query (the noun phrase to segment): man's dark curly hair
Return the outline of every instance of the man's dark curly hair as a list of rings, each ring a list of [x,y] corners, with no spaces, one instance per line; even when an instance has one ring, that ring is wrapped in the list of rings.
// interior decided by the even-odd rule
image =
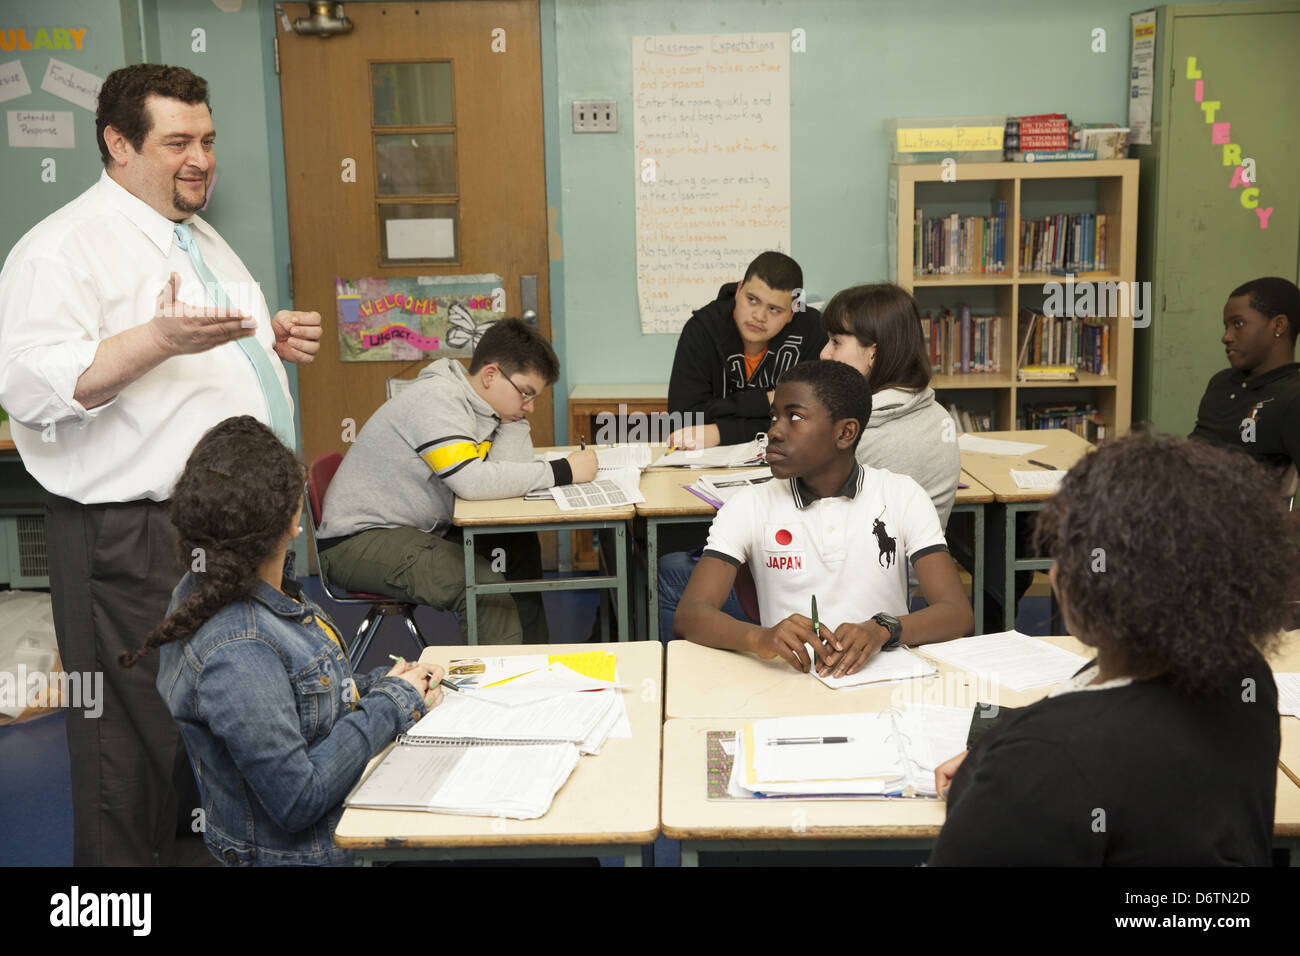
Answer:
[[[156,64],[134,64],[112,71],[104,81],[98,95],[96,118],[96,136],[103,164],[107,169],[113,162],[104,137],[105,128],[110,125],[123,135],[137,152],[142,149],[145,139],[152,127],[152,118],[145,105],[150,94],[178,100],[189,105],[208,104],[208,88],[205,80],[186,68]]]
[[[119,664],[129,668],[152,649],[171,642],[187,640],[219,609],[250,594],[257,584],[259,565],[278,548],[303,497],[305,468],[265,425],[248,415],[226,419],[205,433],[193,450],[174,489],[170,504],[170,517],[178,532],[178,552],[183,566],[192,566],[197,548],[203,559],[203,570],[195,573],[199,584],[175,610],[150,633],[140,651],[119,654]]]
[[[1266,651],[1286,624],[1287,604],[1300,594],[1300,550],[1284,529],[1282,502],[1273,480],[1247,456],[1197,441],[1137,432],[1084,456],[1065,476],[1060,489],[1038,513],[1034,544],[1057,562],[1057,590],[1079,640],[1117,654],[1128,674],[1166,673],[1178,689],[1189,695],[1206,695],[1221,687],[1224,675],[1245,668],[1256,650]]]
[[[779,384],[803,382],[809,385],[820,402],[827,407],[832,421],[855,418],[859,424],[858,441],[867,426],[872,410],[872,398],[865,378],[853,367],[841,362],[822,360],[809,360],[798,364],[786,371],[779,380]]]

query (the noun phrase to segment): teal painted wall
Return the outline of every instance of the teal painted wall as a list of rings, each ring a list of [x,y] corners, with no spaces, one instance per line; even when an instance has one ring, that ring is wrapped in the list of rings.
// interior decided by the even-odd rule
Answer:
[[[559,153],[559,221],[564,251],[562,292],[553,297],[554,322],[562,330],[567,387],[580,383],[668,381],[676,336],[641,334],[636,292],[631,46],[635,34],[669,34],[807,31],[807,53],[791,53],[791,242],[810,292],[826,296],[853,283],[887,278],[886,211],[889,152],[883,124],[890,117],[1065,111],[1073,120],[1128,122],[1129,13],[1143,7],[1132,0],[966,2],[962,0],[792,0],[755,3],[750,0],[599,0],[554,0],[556,87],[559,138],[547,140],[548,153]],[[617,98],[621,130],[611,135],[574,135],[565,122],[573,99]],[[1107,53],[1090,52],[1093,28],[1106,29]],[[557,437],[565,433],[564,402],[557,402]]]

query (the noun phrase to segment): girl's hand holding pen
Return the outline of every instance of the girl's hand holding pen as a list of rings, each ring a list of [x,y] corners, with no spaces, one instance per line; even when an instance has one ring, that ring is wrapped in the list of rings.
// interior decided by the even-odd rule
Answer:
[[[431,709],[439,704],[443,698],[443,691],[439,683],[445,676],[446,672],[442,666],[426,664],[416,661],[412,662],[390,655],[396,662],[386,676],[397,677],[410,683],[424,699],[426,708]]]

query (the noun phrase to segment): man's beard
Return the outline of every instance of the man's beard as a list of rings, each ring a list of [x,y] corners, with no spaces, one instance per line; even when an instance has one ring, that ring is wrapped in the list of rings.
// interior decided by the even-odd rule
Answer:
[[[204,185],[203,195],[196,201],[189,200],[183,197],[178,186],[174,183],[173,201],[174,207],[181,211],[192,214],[197,212],[206,204],[207,198],[207,181],[205,178]]]

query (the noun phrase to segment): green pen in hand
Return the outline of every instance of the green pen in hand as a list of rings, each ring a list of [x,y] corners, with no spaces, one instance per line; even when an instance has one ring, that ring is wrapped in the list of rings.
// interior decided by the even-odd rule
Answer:
[[[819,646],[821,641],[820,636],[820,628],[817,609],[817,604],[815,595],[813,594],[811,602],[811,614],[813,630]],[[814,649],[814,655],[820,662],[820,656],[816,647]]]

